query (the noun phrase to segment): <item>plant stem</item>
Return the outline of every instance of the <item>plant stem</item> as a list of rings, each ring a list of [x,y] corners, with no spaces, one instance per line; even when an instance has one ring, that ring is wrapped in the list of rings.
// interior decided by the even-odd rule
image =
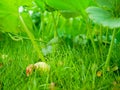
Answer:
[[[87,29],[88,29],[87,33],[89,36],[92,44],[92,48],[93,47],[96,59],[97,61],[98,57],[97,50],[96,48],[96,45],[94,41],[94,39],[91,33],[92,31],[90,26],[92,26],[90,24],[92,23],[90,21],[86,21],[87,25]]]
[[[111,42],[110,45],[110,46],[106,60],[104,68],[104,71],[108,66],[110,61],[112,49],[114,44],[114,41],[116,30],[114,29]]]
[[[92,37],[89,38],[91,38],[92,46],[93,46],[96,59],[97,61],[98,57],[96,46],[94,41]]]
[[[58,37],[58,33],[57,33],[57,23],[58,21],[57,20],[58,20],[58,17],[55,18],[55,16],[54,13],[52,12],[53,23],[54,23],[54,38]],[[58,15],[57,16],[58,16]],[[57,20],[56,19],[57,19]]]
[[[20,20],[23,26],[25,31],[30,39],[33,45],[33,46],[37,53],[39,58],[43,61],[45,61],[45,59],[37,44],[34,40],[35,40],[35,39],[34,35],[30,32],[25,23],[21,15],[19,15]]]

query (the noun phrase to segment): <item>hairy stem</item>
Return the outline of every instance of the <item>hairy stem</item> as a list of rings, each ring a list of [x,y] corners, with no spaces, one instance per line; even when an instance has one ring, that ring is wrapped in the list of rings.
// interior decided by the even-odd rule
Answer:
[[[45,60],[43,55],[38,46],[36,42],[34,41],[35,39],[34,35],[30,32],[25,23],[21,15],[19,15],[20,20],[23,26],[25,31],[30,39],[33,45],[33,46],[37,53],[39,58],[43,61]]]
[[[113,48],[115,35],[116,30],[114,29],[111,42],[110,45],[110,46],[107,56],[104,68],[105,70],[108,66],[110,61],[112,49]]]

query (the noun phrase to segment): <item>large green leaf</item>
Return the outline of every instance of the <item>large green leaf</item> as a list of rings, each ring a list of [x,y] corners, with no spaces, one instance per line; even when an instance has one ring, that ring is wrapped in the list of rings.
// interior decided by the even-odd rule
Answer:
[[[0,30],[2,30],[4,32],[16,32],[14,33],[19,32],[19,25],[20,27],[19,23],[20,25],[19,16],[19,10],[18,10],[20,6],[31,6],[32,4],[32,0],[24,0],[26,1],[22,0],[0,0],[0,26],[1,26]]]
[[[44,0],[34,0],[37,5],[41,10],[41,11],[45,11],[45,5]]]
[[[86,8],[91,4],[92,0],[45,0],[47,4],[53,8],[58,10],[61,11],[64,16],[69,14],[68,18],[69,17],[71,16],[72,17],[82,14],[82,15],[86,14],[85,11]]]
[[[84,9],[89,5],[92,0],[46,0],[46,3],[54,8],[55,8],[59,10],[65,10],[78,11],[82,11],[79,9],[83,9],[84,7]]]
[[[119,17],[120,15],[120,0],[96,0],[98,5],[105,10],[107,10],[111,11],[111,12],[115,17]]]
[[[116,0],[96,0],[97,4],[101,7],[112,9],[114,6],[114,1]]]
[[[114,14],[113,16],[112,12],[102,9],[104,8],[94,7],[88,7],[90,8],[86,8],[88,9],[86,10],[89,15],[89,18],[92,19],[95,23],[100,24],[104,26],[106,26],[110,28],[116,28],[120,27],[120,18],[114,17]]]

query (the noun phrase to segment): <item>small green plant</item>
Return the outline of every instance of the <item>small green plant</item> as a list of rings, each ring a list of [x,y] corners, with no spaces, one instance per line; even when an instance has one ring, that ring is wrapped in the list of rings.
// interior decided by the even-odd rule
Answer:
[[[113,33],[111,42],[110,46],[106,60],[104,69],[106,69],[108,67],[110,60],[112,50],[114,42],[116,32],[116,28],[119,28],[120,26],[120,14],[119,16],[120,8],[119,10],[120,6],[119,4],[120,4],[119,0],[96,0],[96,1],[98,5],[98,7],[92,6],[93,7],[88,7],[86,11],[87,11],[88,14],[90,19],[93,20],[94,23],[107,27],[111,29],[113,29]]]

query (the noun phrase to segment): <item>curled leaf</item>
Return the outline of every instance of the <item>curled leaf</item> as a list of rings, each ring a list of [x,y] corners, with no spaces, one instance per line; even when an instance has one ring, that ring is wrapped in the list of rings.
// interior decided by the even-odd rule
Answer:
[[[43,62],[38,62],[34,64],[35,70],[37,70],[41,72],[49,72],[50,71],[50,67],[47,63]]]
[[[34,65],[32,64],[31,64],[27,66],[26,71],[26,75],[29,76],[31,75],[34,69]]]

